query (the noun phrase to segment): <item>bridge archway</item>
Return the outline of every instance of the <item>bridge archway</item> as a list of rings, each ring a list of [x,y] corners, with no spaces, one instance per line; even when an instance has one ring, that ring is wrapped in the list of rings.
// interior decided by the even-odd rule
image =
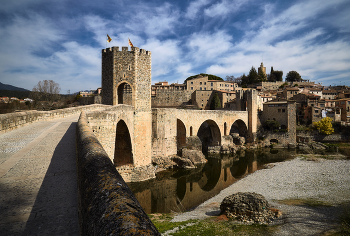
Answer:
[[[118,104],[122,104],[134,106],[134,95],[133,90],[131,86],[128,82],[124,81],[117,85],[117,98]]]
[[[181,149],[181,148],[186,146],[186,128],[183,122],[179,119],[177,119],[177,148],[178,150]]]
[[[237,120],[231,125],[230,134],[238,134],[239,136],[247,138],[248,130],[247,126],[244,121],[243,121],[239,119]]]
[[[221,144],[221,133],[219,128],[215,121],[211,120],[205,120],[201,125],[198,131],[197,135],[200,139],[202,143],[202,151],[204,152],[208,152],[208,147],[211,146],[220,146]]]
[[[133,164],[133,160],[132,145],[129,130],[126,124],[123,120],[121,120],[117,123],[116,132],[115,147],[114,158],[114,162],[115,166],[121,166],[131,164]]]

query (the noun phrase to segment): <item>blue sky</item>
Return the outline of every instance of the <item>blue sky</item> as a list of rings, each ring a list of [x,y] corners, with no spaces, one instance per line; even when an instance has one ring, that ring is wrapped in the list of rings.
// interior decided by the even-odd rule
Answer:
[[[117,46],[127,46],[129,37],[134,46],[152,51],[152,84],[160,81],[177,82],[181,83],[189,76],[200,73],[210,73],[224,78],[228,75],[240,76],[244,73],[248,74],[251,67],[259,67],[262,60],[269,73],[271,66],[284,72],[284,77],[290,71],[294,70],[299,72],[303,78],[327,85],[350,84],[350,0],[304,0],[300,1],[230,0],[163,1],[157,0],[144,1],[104,0],[97,1],[83,0],[18,0],[12,1],[0,0],[0,82],[21,87],[31,90],[41,79],[53,80],[61,85],[61,93],[73,92],[89,89],[95,89],[101,86],[101,51],[106,45],[106,33],[114,40],[106,47]]]

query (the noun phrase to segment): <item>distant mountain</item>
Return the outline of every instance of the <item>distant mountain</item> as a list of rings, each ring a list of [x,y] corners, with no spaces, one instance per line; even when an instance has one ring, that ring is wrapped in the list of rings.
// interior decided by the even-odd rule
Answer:
[[[0,90],[4,90],[19,91],[30,91],[26,89],[25,89],[10,85],[4,84],[0,82]]]

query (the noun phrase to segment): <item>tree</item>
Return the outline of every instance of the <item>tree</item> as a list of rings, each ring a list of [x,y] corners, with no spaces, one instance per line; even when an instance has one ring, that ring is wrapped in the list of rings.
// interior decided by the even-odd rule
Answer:
[[[266,120],[263,125],[264,128],[268,130],[272,131],[276,129],[279,129],[280,125],[278,121],[274,120]]]
[[[231,75],[229,75],[231,76],[227,75],[225,80],[228,81],[235,81],[235,76]]]
[[[55,82],[52,80],[42,80],[44,81],[39,81],[37,85],[33,87],[33,95],[32,95],[35,100],[53,101],[58,99],[60,98],[59,93],[61,89],[60,88],[59,84]]]
[[[219,97],[217,93],[215,93],[211,101],[210,106],[210,110],[216,110],[217,108],[221,108],[221,102]]]
[[[317,122],[314,122],[313,125],[318,129],[320,133],[328,135],[332,134],[334,131],[333,127],[332,126],[332,119],[330,117],[326,117],[321,120]]]
[[[248,75],[249,80],[249,84],[258,83],[259,81],[259,77],[257,72],[256,70],[252,65],[252,67]]]
[[[274,71],[272,67],[271,71],[270,76],[269,74],[268,81],[271,82],[281,81],[283,80],[282,76],[283,78],[283,71]]]
[[[265,73],[262,71],[260,71],[258,75],[258,78],[259,82],[266,82],[267,81],[267,77]]]
[[[298,72],[294,71],[289,71],[286,76],[286,82],[302,82],[302,80],[303,80]]]

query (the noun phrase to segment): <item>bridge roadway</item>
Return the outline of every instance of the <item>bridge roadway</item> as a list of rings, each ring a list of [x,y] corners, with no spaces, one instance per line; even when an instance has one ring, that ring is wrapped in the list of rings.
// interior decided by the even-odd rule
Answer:
[[[0,235],[79,235],[77,184],[75,148],[75,130],[79,115],[73,115],[66,118],[57,119],[53,120],[33,123],[0,135]]]

